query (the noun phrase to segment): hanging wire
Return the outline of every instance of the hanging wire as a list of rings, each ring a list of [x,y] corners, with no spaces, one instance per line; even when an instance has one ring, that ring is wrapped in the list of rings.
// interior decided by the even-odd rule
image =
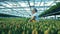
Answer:
[[[30,8],[30,12],[31,10],[32,12],[29,0],[27,0],[28,3]],[[31,17],[31,14],[30,15]]]
[[[32,2],[34,2],[34,6],[33,6],[35,9],[35,0]]]
[[[44,12],[45,10],[45,0],[44,1]]]
[[[31,11],[31,8],[29,0],[27,0],[27,1],[29,5]]]
[[[41,5],[42,1],[43,0],[41,0],[39,6]]]

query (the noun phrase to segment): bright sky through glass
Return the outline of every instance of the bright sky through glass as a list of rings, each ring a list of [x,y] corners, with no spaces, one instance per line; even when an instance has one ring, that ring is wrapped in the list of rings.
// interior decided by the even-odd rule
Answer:
[[[55,3],[54,0],[36,0],[34,1],[34,0],[30,0],[29,2],[30,2],[30,5],[29,4],[28,1],[18,1],[18,2],[12,2],[10,1],[9,3],[8,1],[0,2],[0,13],[11,14],[11,15],[16,15],[17,16],[29,17],[31,15],[31,11],[32,9],[31,8],[33,8],[33,6],[35,6],[35,8],[39,11],[37,13],[40,14],[45,11],[44,10],[49,9],[49,7],[53,6],[53,5],[55,5]],[[30,8],[31,5],[32,7]]]

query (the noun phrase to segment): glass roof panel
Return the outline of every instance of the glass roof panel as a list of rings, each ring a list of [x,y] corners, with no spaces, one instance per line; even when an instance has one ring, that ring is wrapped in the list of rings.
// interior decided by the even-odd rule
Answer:
[[[25,17],[26,15],[28,17],[29,15],[31,15],[31,10],[32,10],[32,8],[36,8],[38,10],[38,14],[41,14],[41,12],[44,12],[44,10],[49,9],[49,7],[50,7],[56,4],[55,2],[55,0],[29,0],[29,1],[28,0],[8,0],[8,1],[0,2],[0,10],[2,11],[0,13],[12,14],[12,15],[22,16]],[[56,1],[57,3],[58,1]],[[16,2],[15,2],[16,1]],[[28,16],[27,15],[28,15]]]

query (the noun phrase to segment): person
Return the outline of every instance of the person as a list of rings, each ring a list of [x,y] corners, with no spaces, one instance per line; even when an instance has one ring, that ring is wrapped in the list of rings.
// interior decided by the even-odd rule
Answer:
[[[38,22],[39,20],[39,16],[38,18],[39,15],[37,13],[37,9],[35,7],[32,11],[31,20],[30,18],[28,22]]]

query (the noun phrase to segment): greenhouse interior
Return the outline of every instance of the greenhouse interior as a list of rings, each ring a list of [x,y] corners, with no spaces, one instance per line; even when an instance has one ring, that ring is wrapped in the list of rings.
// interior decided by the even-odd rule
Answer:
[[[60,0],[0,0],[0,34],[60,34]]]

